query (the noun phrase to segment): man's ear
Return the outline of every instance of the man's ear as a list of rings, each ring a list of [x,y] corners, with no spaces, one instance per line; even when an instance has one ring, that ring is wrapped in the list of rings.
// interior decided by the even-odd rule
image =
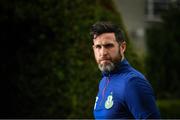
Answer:
[[[123,55],[126,49],[126,42],[125,41],[121,43],[120,46],[120,51],[122,55]]]
[[[94,51],[94,47],[95,47],[93,43],[92,48]]]

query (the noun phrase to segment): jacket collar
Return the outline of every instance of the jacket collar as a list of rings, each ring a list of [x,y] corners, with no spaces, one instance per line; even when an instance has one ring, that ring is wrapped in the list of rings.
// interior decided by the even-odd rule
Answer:
[[[123,60],[118,62],[116,65],[115,71],[114,69],[113,71],[106,73],[108,72],[102,72],[102,75],[107,77],[108,76],[115,74],[121,73],[122,71],[123,70],[129,66],[131,65],[129,63],[126,59],[125,57]]]

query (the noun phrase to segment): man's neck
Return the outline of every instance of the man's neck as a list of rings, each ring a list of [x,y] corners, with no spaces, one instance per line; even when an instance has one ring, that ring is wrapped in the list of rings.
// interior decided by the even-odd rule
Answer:
[[[124,60],[124,55],[122,55],[121,62]]]

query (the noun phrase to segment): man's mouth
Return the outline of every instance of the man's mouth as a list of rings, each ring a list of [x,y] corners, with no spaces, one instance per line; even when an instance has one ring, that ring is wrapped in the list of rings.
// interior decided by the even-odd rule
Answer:
[[[103,64],[106,63],[108,63],[110,62],[110,59],[103,59],[99,61]]]
[[[111,61],[108,59],[102,59],[104,60],[100,60],[103,61]]]

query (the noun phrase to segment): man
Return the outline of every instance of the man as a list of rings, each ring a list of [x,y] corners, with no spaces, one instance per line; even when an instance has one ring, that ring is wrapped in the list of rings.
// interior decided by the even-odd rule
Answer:
[[[150,84],[143,75],[132,67],[130,65],[126,59],[124,55],[126,48],[126,43],[123,36],[122,32],[119,27],[109,22],[97,22],[92,26],[90,34],[93,40],[93,48],[95,56],[96,61],[100,70],[101,70],[103,76],[100,82],[98,95],[97,95],[94,107],[94,115],[95,119],[147,119],[160,118],[159,112],[155,102],[155,99],[152,88]]]

